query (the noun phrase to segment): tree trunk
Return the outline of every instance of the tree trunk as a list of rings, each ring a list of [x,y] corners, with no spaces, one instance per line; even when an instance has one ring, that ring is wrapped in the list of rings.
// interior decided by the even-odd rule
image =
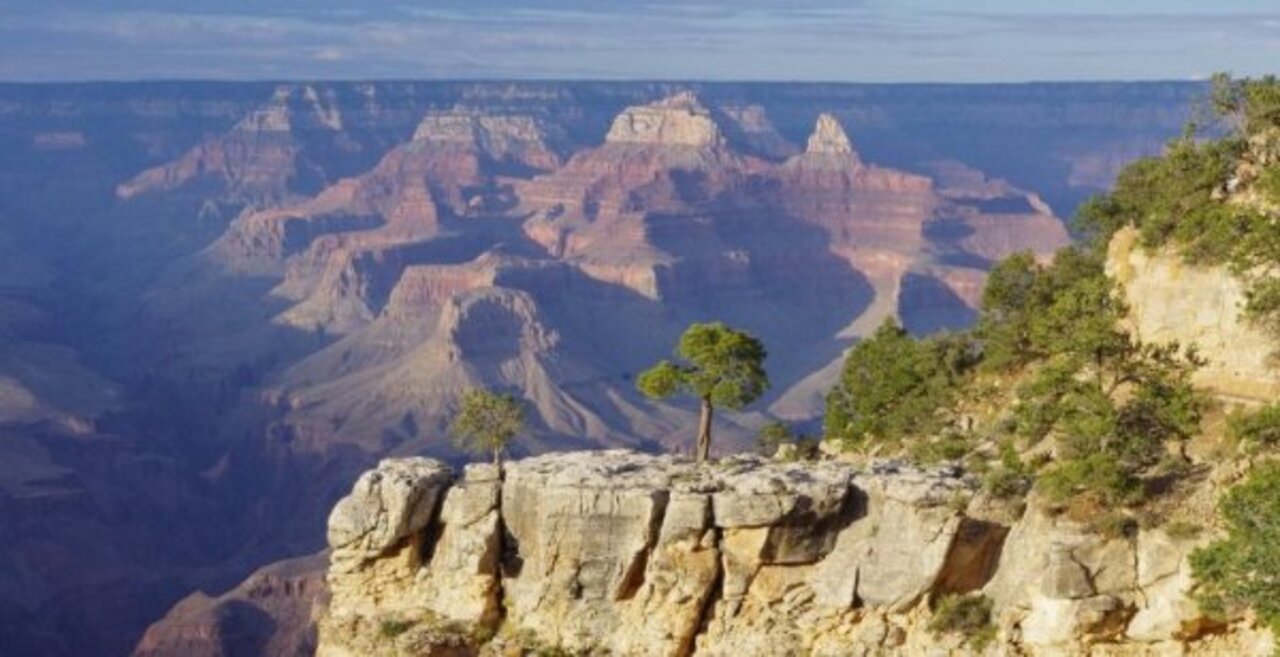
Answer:
[[[697,443],[696,460],[699,463],[705,463],[709,456],[710,450],[713,409],[709,398],[703,398],[701,401],[701,411]]]

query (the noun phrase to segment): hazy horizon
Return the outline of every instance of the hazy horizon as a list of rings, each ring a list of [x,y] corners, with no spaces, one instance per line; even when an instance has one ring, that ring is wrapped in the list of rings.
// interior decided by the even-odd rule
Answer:
[[[1011,0],[977,0],[957,9],[945,0],[799,0],[677,1],[495,0],[480,3],[445,0],[430,3],[275,0],[200,0],[177,7],[159,0],[125,0],[105,6],[86,0],[71,0],[52,6],[32,0],[8,0],[0,22],[0,80],[10,82],[203,80],[226,81],[335,80],[563,80],[887,83],[996,83],[1202,80],[1217,70],[1243,76],[1266,74],[1280,46],[1280,8],[1261,0],[1225,0],[1208,9],[1187,0],[1140,0],[1123,4],[1089,0],[1073,3],[1069,10],[1030,8]]]

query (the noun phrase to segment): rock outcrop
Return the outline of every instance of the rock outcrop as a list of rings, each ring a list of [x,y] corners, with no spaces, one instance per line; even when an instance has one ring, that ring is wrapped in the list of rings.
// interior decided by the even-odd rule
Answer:
[[[226,133],[203,141],[174,161],[144,171],[117,187],[115,195],[124,200],[158,192],[171,191],[189,184],[203,185],[207,194],[242,203],[276,202],[289,198],[293,188],[314,192],[323,180],[314,175],[316,151],[350,152],[355,144],[343,139],[342,116],[332,97],[311,85],[280,85],[269,102],[253,110]],[[315,140],[325,145],[316,148]]]
[[[719,128],[713,120],[709,111],[693,93],[685,91],[648,105],[629,107],[616,117],[606,137],[606,143],[637,144],[658,144],[670,146],[709,147],[723,146],[724,138]]]
[[[150,626],[133,652],[133,657],[167,657],[173,655],[185,655],[191,657],[223,657],[246,654],[272,655],[278,657],[306,657],[314,654],[316,646],[316,628],[312,617],[325,590],[327,555],[319,554],[277,563],[260,569],[233,590],[216,597],[197,592],[178,603],[161,619]]]
[[[811,154],[828,154],[835,155],[856,156],[852,144],[844,130],[835,117],[826,113],[819,115],[814,131],[809,138],[805,152]]]
[[[1107,262],[1107,273],[1117,281],[1130,308],[1129,319],[1136,334],[1146,341],[1160,343],[1176,341],[1184,346],[1194,345],[1206,363],[1194,373],[1195,384],[1220,396],[1236,400],[1266,402],[1280,397],[1280,368],[1276,364],[1276,341],[1271,335],[1245,318],[1246,284],[1224,267],[1199,267],[1187,264],[1176,252],[1151,252],[1139,246],[1137,231],[1126,229],[1119,232],[1110,243]]]
[[[573,654],[650,655],[732,655],[971,654],[962,637],[928,631],[930,601],[942,594],[986,595],[993,601],[996,638],[990,654],[1071,655],[1266,654],[1271,638],[1248,625],[1209,622],[1190,601],[1187,556],[1195,544],[1152,529],[1129,539],[1108,539],[1034,509],[1011,528],[965,516],[965,502],[976,492],[973,482],[948,469],[925,471],[885,462],[862,468],[843,462],[785,463],[741,455],[704,468],[674,457],[606,451],[552,454],[507,464],[502,477],[492,466],[470,466],[455,484],[442,464],[422,459],[385,461],[359,481],[330,519],[332,600],[321,615],[319,656],[512,654],[553,648]]]

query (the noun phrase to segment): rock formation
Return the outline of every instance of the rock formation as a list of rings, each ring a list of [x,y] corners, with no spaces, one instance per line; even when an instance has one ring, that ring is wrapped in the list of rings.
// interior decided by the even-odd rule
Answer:
[[[1223,267],[1198,267],[1187,264],[1174,252],[1152,253],[1138,246],[1136,230],[1126,229],[1118,233],[1109,245],[1107,271],[1118,283],[1130,308],[1129,319],[1136,334],[1146,341],[1158,343],[1177,342],[1184,346],[1195,345],[1206,363],[1194,373],[1196,384],[1224,397],[1255,402],[1266,402],[1280,397],[1280,369],[1275,366],[1275,338],[1244,318],[1245,284]]]
[[[326,133],[321,139],[331,142],[330,148],[341,149],[342,116],[331,98],[324,98],[313,85],[284,85],[276,89],[270,102],[254,110],[234,125],[226,134],[203,141],[174,161],[145,171],[117,187],[116,193],[119,198],[127,200],[146,194],[169,191],[188,184],[202,184],[229,200],[254,204],[289,199],[295,189],[314,191],[324,181],[313,178],[305,141],[318,133]]]
[[[865,163],[833,114],[819,114],[804,152],[779,164],[736,150],[733,130],[769,134],[769,119],[759,107],[714,112],[690,91],[617,112],[603,144],[558,159],[567,140],[558,124],[540,114],[458,108],[428,112],[409,141],[394,148],[370,171],[331,185],[309,200],[243,213],[201,258],[208,278],[256,276],[275,283],[268,299],[286,306],[273,317],[273,325],[339,342],[289,365],[269,396],[287,401],[285,422],[308,445],[337,441],[368,445],[423,438],[440,425],[457,392],[469,385],[511,385],[529,392],[547,433],[635,446],[634,436],[664,435],[673,426],[633,391],[627,376],[667,350],[663,340],[683,330],[682,319],[713,317],[746,327],[770,342],[804,346],[778,352],[769,369],[783,390],[773,412],[804,419],[819,413],[822,393],[849,342],[893,315],[919,333],[966,324],[990,259],[1021,248],[1045,255],[1067,241],[1060,221],[1023,191],[978,174],[938,189],[929,177]],[[478,338],[449,324],[471,318],[450,308],[488,308],[484,316],[503,329],[484,339],[494,348],[480,351],[459,345]],[[603,335],[606,326],[613,340],[631,345],[625,354],[603,343],[583,348],[584,335]],[[570,344],[523,339],[529,335],[578,335]],[[250,326],[243,344],[262,341]],[[685,411],[664,408],[666,418]],[[167,296],[191,295],[182,287]]]
[[[985,594],[993,600],[998,637],[993,654],[1065,655],[1074,654],[1266,654],[1272,639],[1245,621],[1231,625],[1205,619],[1190,600],[1187,555],[1196,541],[1174,539],[1160,530],[1140,531],[1134,539],[1105,539],[1066,520],[1032,510],[1011,528],[966,516],[965,503],[975,492],[974,483],[949,470],[923,471],[887,462],[862,468],[843,462],[785,463],[738,456],[706,469],[669,457],[608,451],[552,454],[510,463],[501,479],[491,466],[470,466],[456,483],[441,464],[423,459],[386,461],[363,476],[330,517],[332,599],[320,617],[320,656],[510,654],[509,650],[561,649],[571,653],[624,655],[965,654],[961,638],[927,631],[930,598],[945,594]]]
[[[685,91],[647,105],[629,107],[615,119],[606,137],[606,143],[625,144],[638,144],[693,147],[719,147],[724,145],[724,138],[719,128],[712,119],[709,111],[692,92]]]
[[[814,131],[808,140],[805,152],[809,154],[824,154],[840,156],[850,156],[856,160],[856,154],[846,133],[835,117],[827,113],[823,113],[818,118]]]
[[[148,628],[133,653],[133,657],[166,657],[179,654],[194,657],[222,657],[231,655],[256,654],[283,657],[310,657],[316,650],[315,624],[312,617],[325,590],[324,578],[328,562],[327,555],[321,554],[280,562],[260,569],[233,590],[216,597],[197,592],[178,603],[161,619]]]

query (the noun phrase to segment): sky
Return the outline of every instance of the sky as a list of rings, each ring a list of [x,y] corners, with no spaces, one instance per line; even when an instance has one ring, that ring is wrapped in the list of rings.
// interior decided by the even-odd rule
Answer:
[[[13,0],[0,0],[0,81],[42,81],[165,79],[458,79],[501,78],[939,82],[1176,79],[1201,79],[1216,71],[1251,76],[1280,70],[1280,0],[541,0]]]

